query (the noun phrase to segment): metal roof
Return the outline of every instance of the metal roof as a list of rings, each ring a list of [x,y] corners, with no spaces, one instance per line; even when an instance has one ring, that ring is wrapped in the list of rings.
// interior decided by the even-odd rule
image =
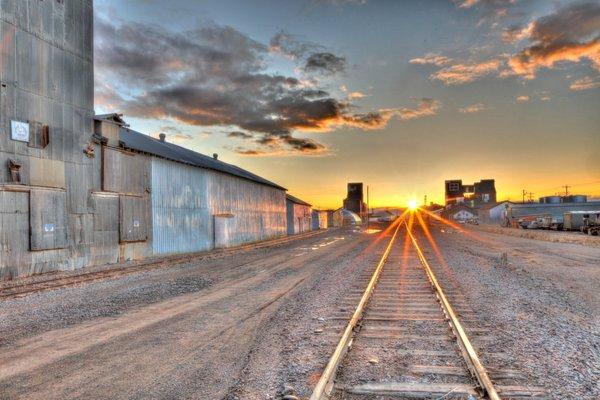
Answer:
[[[286,198],[292,202],[298,204],[307,206],[311,207],[312,205],[301,200],[289,194],[286,194]]]
[[[285,188],[250,172],[236,166],[168,142],[164,142],[141,133],[135,131],[121,125],[120,134],[120,144],[126,148],[146,153],[194,166],[218,171],[286,191]]]

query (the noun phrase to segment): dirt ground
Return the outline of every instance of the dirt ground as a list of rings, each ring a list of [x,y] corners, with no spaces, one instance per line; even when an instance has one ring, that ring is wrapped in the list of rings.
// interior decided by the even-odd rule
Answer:
[[[328,299],[343,292],[345,281],[380,253],[378,243],[365,252],[376,236],[351,231],[333,230],[324,234],[274,248],[240,252],[220,259],[155,270],[27,296],[0,302],[0,399],[137,398],[196,398],[207,399],[238,398],[268,398],[275,395],[281,384],[289,380],[288,367],[306,368],[290,348],[291,341],[313,335],[311,328]],[[264,363],[257,367],[250,367],[258,350],[265,345],[270,353]]]
[[[485,365],[486,353],[501,352],[506,354],[514,367],[523,373],[529,384],[545,388],[552,399],[600,399],[600,247],[535,240],[476,230],[467,230],[468,234],[440,225],[434,225],[431,230],[435,241],[443,257],[443,261],[430,252],[437,273],[459,286],[471,305],[477,310],[482,322],[495,327],[494,339],[478,349]]]
[[[0,301],[0,399],[149,399],[277,399],[283,385],[290,385],[301,399],[308,397],[339,337],[327,330],[343,325],[326,317],[341,305],[360,277],[374,266],[388,239],[349,230],[336,230],[273,248],[242,251],[217,259],[163,268]],[[484,322],[497,328],[490,350],[506,352],[533,386],[547,387],[552,398],[599,398],[600,344],[600,249],[576,244],[553,243],[484,232],[473,232],[474,238],[436,225],[431,229],[448,268],[428,251],[434,267],[466,292],[465,297]],[[501,262],[501,253],[507,253],[508,264]]]

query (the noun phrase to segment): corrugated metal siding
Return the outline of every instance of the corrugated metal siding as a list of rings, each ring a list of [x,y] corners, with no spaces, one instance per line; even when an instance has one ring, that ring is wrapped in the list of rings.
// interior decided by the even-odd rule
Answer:
[[[287,231],[288,235],[292,235],[307,232],[312,229],[311,223],[312,225],[311,207],[306,205],[296,203],[287,199],[286,202],[286,209]]]
[[[284,191],[273,187],[257,183],[219,172],[207,171],[207,188],[209,195],[209,204],[212,214],[233,214],[233,218],[229,219],[230,246],[259,241],[285,235],[286,231],[286,216],[285,195]]]
[[[0,279],[9,279],[17,275],[21,266],[27,262],[29,246],[29,193],[0,191],[0,227],[0,258],[1,262],[0,275]]]
[[[226,174],[153,157],[152,162],[152,186],[153,250],[155,254],[167,254],[208,250],[214,247],[214,215],[219,214],[230,214],[234,216],[222,221],[223,227],[228,233],[229,241],[227,245],[220,243],[223,247],[239,245],[285,235],[286,231],[285,192],[276,188]]]
[[[508,214],[509,218],[519,218],[524,216],[549,214],[556,218],[562,218],[565,212],[574,211],[594,211],[600,208],[600,202],[596,201],[597,202],[575,203],[545,204],[540,203],[524,204],[511,204],[508,209]]]
[[[193,167],[153,157],[151,165],[152,187],[151,201],[152,205],[153,240],[152,245],[154,254],[162,254],[181,253],[207,250],[213,247],[212,230],[212,216],[209,209],[208,194],[206,188],[206,171]]]
[[[67,199],[65,191],[47,190],[42,189],[38,190],[32,190],[30,194],[30,226],[31,232],[30,245],[32,251],[60,249],[67,247]]]
[[[104,156],[103,171],[103,189],[106,191],[139,195],[145,194],[149,184],[149,165],[150,161],[148,156],[143,155],[111,148],[106,146],[103,152]]]
[[[144,241],[148,239],[148,234],[149,218],[147,210],[147,199],[143,197],[124,195],[119,196],[120,205],[119,209],[120,223],[120,242],[133,242]]]
[[[20,242],[26,243],[27,250],[17,246],[11,237],[1,244],[7,248],[19,249],[18,257],[14,252],[0,254],[0,277],[22,276],[51,270],[79,268],[92,263],[94,254],[90,224],[94,211],[90,196],[91,191],[100,189],[99,157],[89,159],[82,151],[90,142],[92,134],[93,102],[93,5],[91,0],[40,1],[2,0],[0,11],[0,80],[4,84],[0,86],[0,183],[10,182],[6,159],[12,158],[21,163],[21,183],[39,186],[66,188],[66,201],[62,193],[60,203],[66,208],[64,212],[66,243],[54,241],[50,246],[65,245],[64,249],[29,252],[29,212],[9,217],[5,213],[0,222],[0,232],[14,232]],[[44,149],[29,147],[27,142],[11,141],[10,126],[11,120],[29,122],[32,126],[43,124],[49,126],[49,144]],[[22,187],[22,193],[0,192],[1,197],[13,199],[29,199],[28,187]],[[40,207],[55,207],[44,198]],[[24,232],[28,240],[19,238]],[[40,246],[46,247],[44,237]]]

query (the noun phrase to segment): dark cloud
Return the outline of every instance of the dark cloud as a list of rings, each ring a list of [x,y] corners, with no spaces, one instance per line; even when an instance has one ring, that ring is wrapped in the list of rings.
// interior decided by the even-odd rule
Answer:
[[[337,56],[331,53],[325,52],[320,53],[315,53],[310,56],[306,61],[304,69],[309,72],[319,72],[327,74],[332,74],[339,73],[344,71],[346,62],[345,58]]]
[[[303,70],[308,73],[312,73],[333,74],[343,72],[346,65],[346,59],[324,50],[324,47],[314,43],[302,40],[295,36],[280,30],[271,40],[269,47],[271,52],[282,54],[300,63],[303,63]]]
[[[294,77],[266,73],[265,59],[270,47],[253,40],[232,28],[213,24],[189,31],[174,33],[157,26],[134,23],[114,24],[99,18],[96,22],[96,46],[97,98],[102,100],[100,104],[134,117],[172,120],[194,126],[235,126],[249,135],[262,134],[265,141],[271,140],[288,150],[304,153],[324,151],[325,147],[313,140],[298,139],[293,136],[296,131],[324,132],[343,126],[350,126],[371,128],[375,125],[365,121],[364,115],[354,115],[348,102],[331,97],[328,92],[312,84],[308,86]],[[343,69],[344,60],[330,53],[315,51],[319,46],[287,39],[282,33],[271,41],[271,48],[279,46],[290,54],[306,54],[309,69],[333,72]],[[369,114],[371,120],[377,120],[377,112]]]
[[[509,59],[509,65],[515,73],[530,78],[534,77],[537,69],[541,67],[552,68],[555,63],[562,61],[578,62],[582,59],[589,59],[595,68],[600,70],[600,2],[575,2],[559,9],[554,13],[540,18],[521,28],[513,27],[505,31],[503,37],[505,41],[528,39],[533,43]]]
[[[231,131],[233,132],[229,132],[227,136],[230,138],[248,139],[252,139],[254,136],[251,134],[245,132],[239,131]]]

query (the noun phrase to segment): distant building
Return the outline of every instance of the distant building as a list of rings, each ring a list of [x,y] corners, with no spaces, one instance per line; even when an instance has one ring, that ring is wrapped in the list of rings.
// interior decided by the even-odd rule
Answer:
[[[506,224],[507,220],[507,215],[508,209],[512,203],[507,201],[503,201],[498,203],[494,204],[485,205],[478,208],[478,219],[479,223],[486,224]]]
[[[496,203],[496,198],[495,179],[482,179],[482,180],[471,185],[463,184],[462,180],[445,180],[445,202],[446,206],[454,204],[464,203],[472,207],[478,207],[487,204]]]
[[[348,183],[348,191],[347,198],[343,202],[343,208],[361,216],[366,215],[367,211],[367,207],[364,202],[363,187],[363,183]]]
[[[312,227],[312,215],[311,204],[303,201],[289,194],[286,194],[287,225],[287,231],[288,235],[294,235],[310,231]]]
[[[462,222],[471,221],[477,218],[477,211],[474,209],[464,204],[455,204],[446,209],[441,212],[441,216],[446,219],[458,221]]]

